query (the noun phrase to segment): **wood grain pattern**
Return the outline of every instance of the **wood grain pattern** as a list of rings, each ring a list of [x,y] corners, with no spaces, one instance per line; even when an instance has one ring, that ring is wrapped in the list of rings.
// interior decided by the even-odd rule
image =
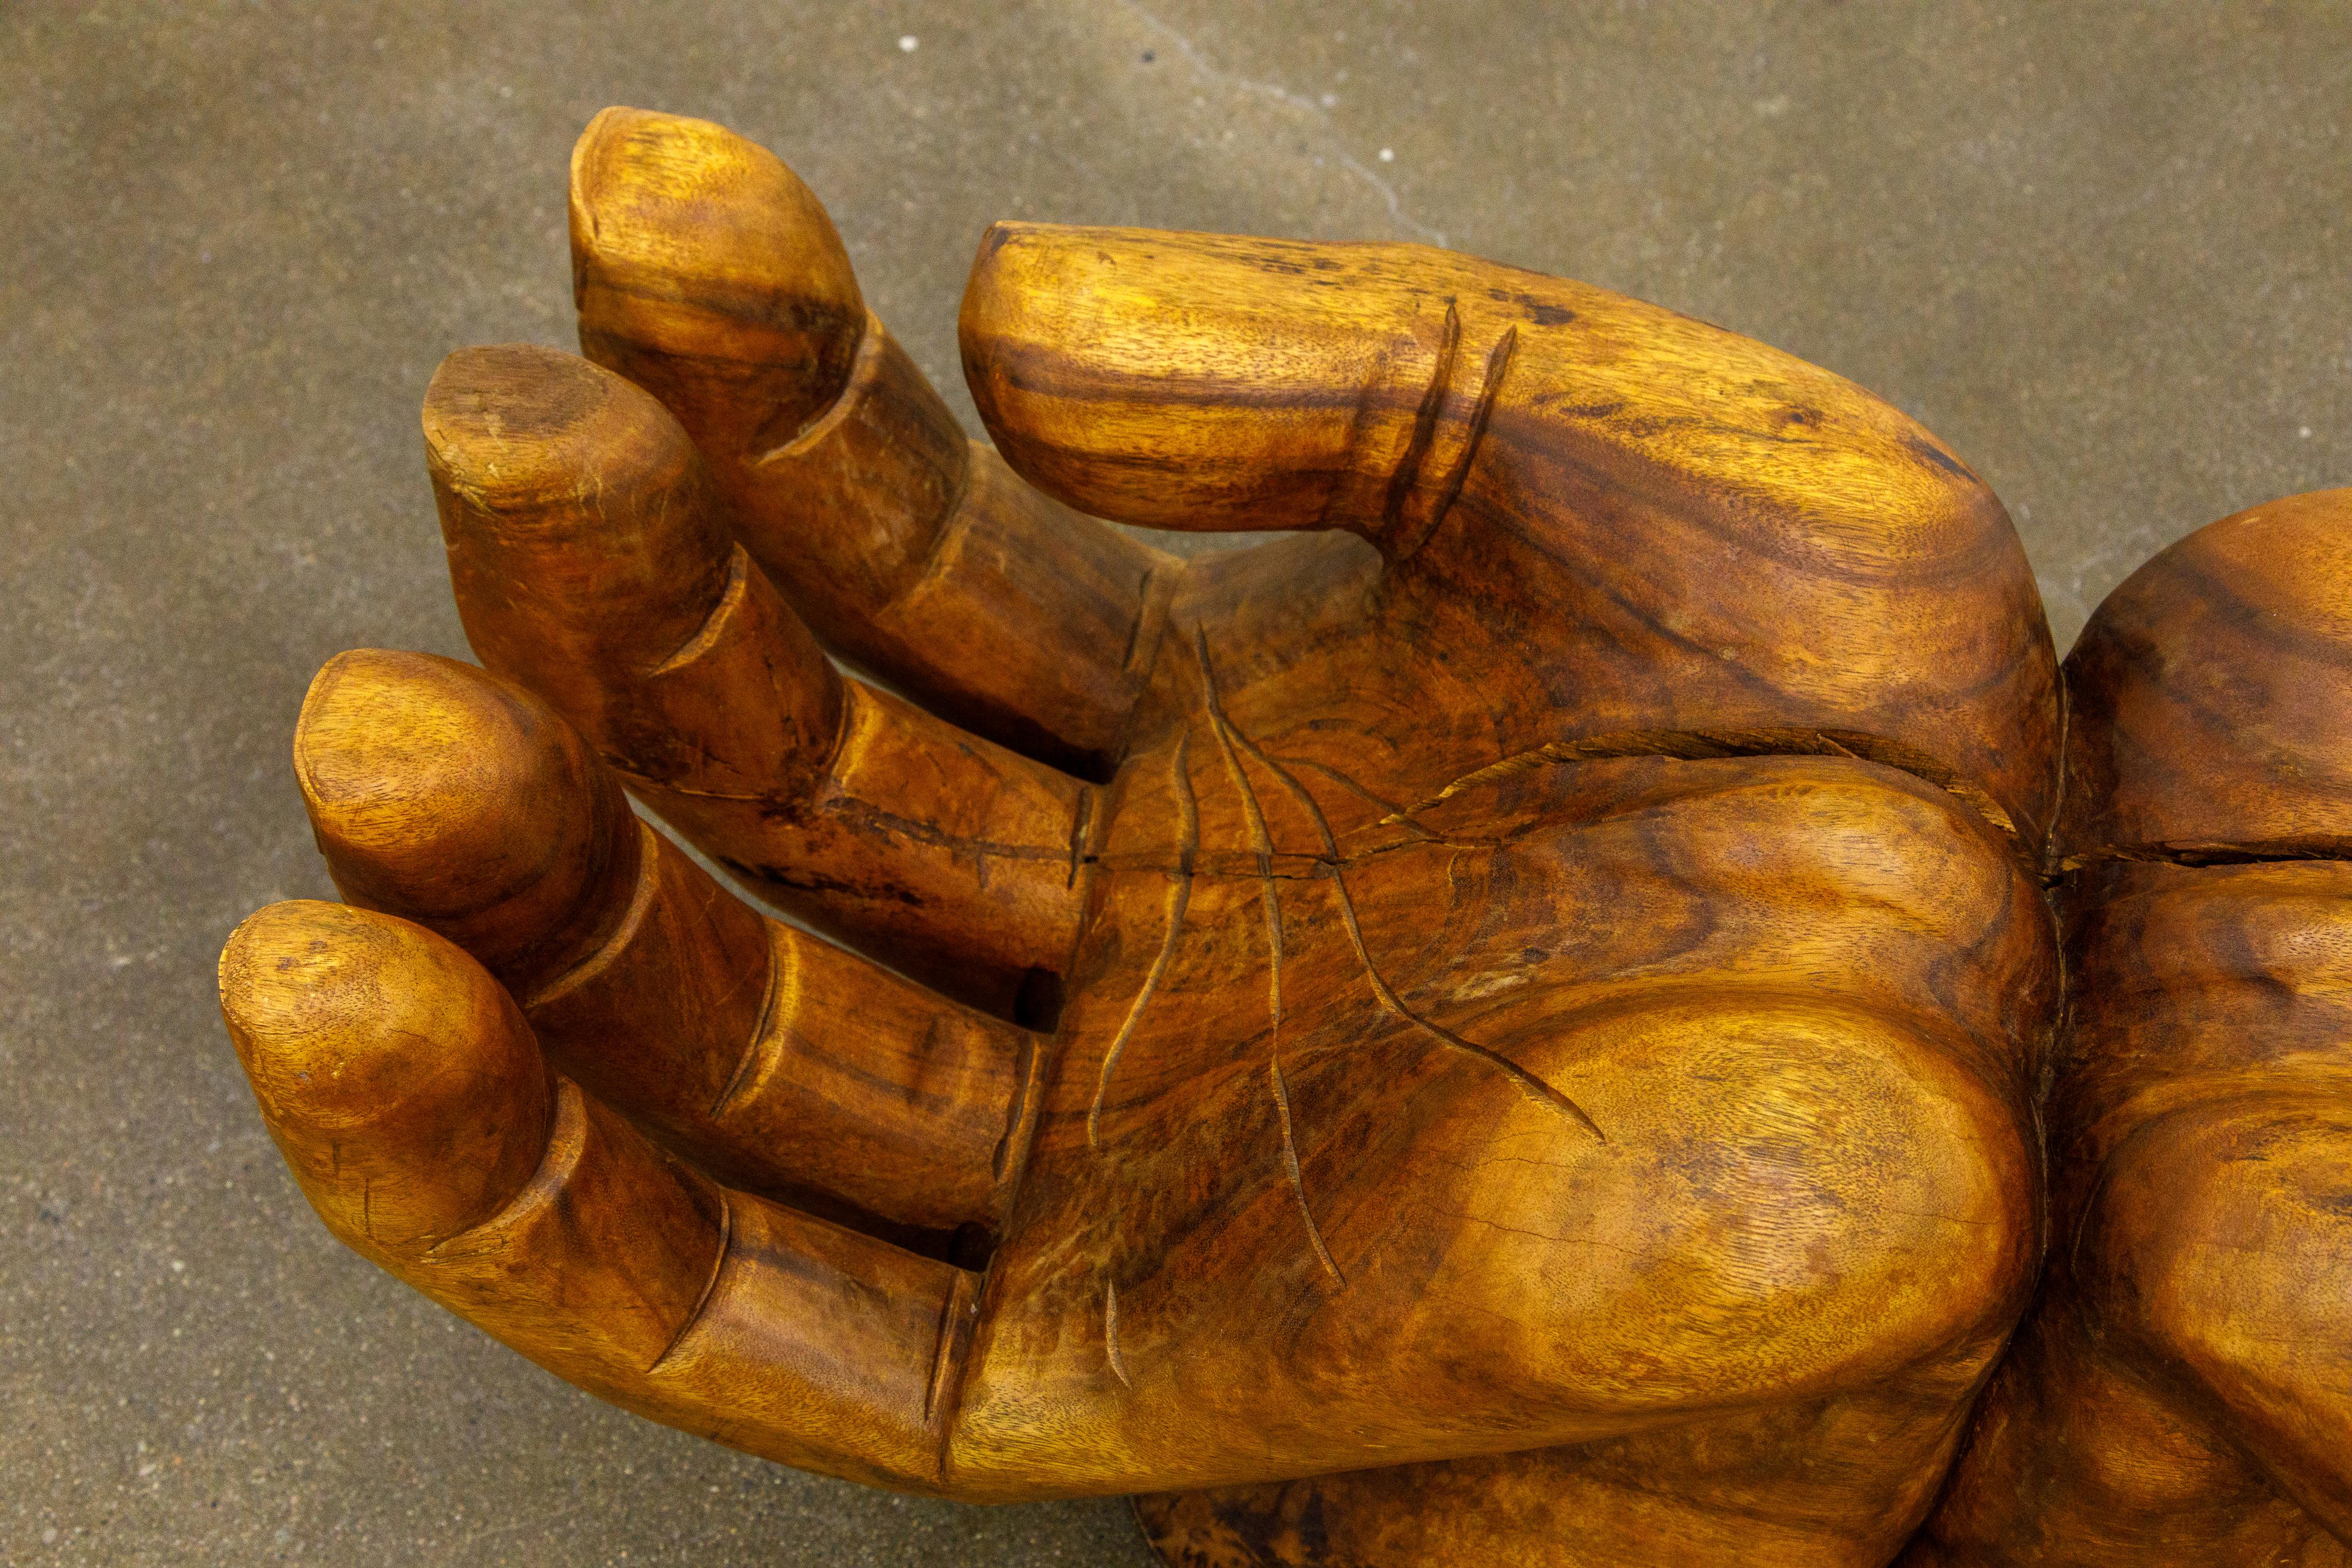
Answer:
[[[2352,739],[2352,685],[2347,681],[2352,492],[2337,490],[2276,502],[2211,525],[2154,559],[2100,607],[2065,667],[2073,710],[2065,808],[2054,844],[2071,1003],[2048,1107],[2054,1244],[2040,1304],[1990,1394],[1979,1432],[1940,1510],[1906,1563],[1927,1565],[2178,1562],[2326,1568],[2352,1562],[2352,865],[2346,864],[2345,746]]]
[[[992,450],[970,441],[909,359],[866,308],[837,235],[807,189],[775,156],[709,123],[614,108],[592,122],[572,157],[571,222],[582,352],[656,394],[691,434],[734,512],[740,542],[832,651],[963,727],[1093,778],[1115,767],[1175,559],[1056,504],[1013,478]]]
[[[2061,809],[2056,664],[2021,550],[1991,493],[1927,433],[1847,382],[1717,329],[1593,288],[1426,249],[1003,225],[983,239],[961,319],[964,368],[996,447],[971,443],[867,308],[816,198],[773,156],[709,123],[610,110],[574,153],[571,224],[583,358],[519,345],[453,354],[426,395],[425,442],[459,611],[483,670],[412,653],[349,653],[320,674],[297,730],[297,776],[344,904],[274,905],[230,940],[222,1003],[271,1133],[336,1235],[560,1375],[664,1422],[825,1474],[976,1500],[1144,1491],[1147,1529],[1170,1561],[1202,1564],[1885,1564],[1930,1511],[2034,1282],[2044,1235],[2036,1092],[2053,1071],[2081,1099],[2088,1014],[2053,1057],[2063,975],[2042,849]],[[2256,1380],[2228,1385],[2312,1517],[2329,1517],[2319,1427]],[[1080,513],[1160,528],[1302,530],[1187,562]],[[766,917],[628,810],[623,790],[802,925]],[[2118,1219],[2137,1278],[2195,1271]],[[2205,873],[2097,856],[2077,881]],[[2234,1158],[2235,1123],[2164,1159]],[[2088,779],[2096,717],[2068,742]]]
[[[2014,532],[1989,489],[1913,422],[1839,378],[1723,330],[1594,288],[1420,247],[998,225],[982,243],[961,317],[964,365],[983,416],[1011,465],[1052,496],[1097,514],[1162,528],[1339,529],[1370,541],[1390,563],[1355,609],[1347,640],[1311,646],[1251,616],[1235,642],[1236,680],[1278,660],[1289,683],[1347,690],[1375,663],[1397,664],[1392,716],[1359,705],[1384,742],[1443,707],[1456,743],[1372,765],[1368,783],[1406,799],[1434,791],[1461,758],[1627,733],[1694,729],[1817,733],[1958,789],[1993,821],[2037,845],[2053,801],[2054,657]],[[1438,683],[1475,669],[1475,691]]]
[[[628,811],[616,776],[593,759],[570,727],[530,694],[452,660],[371,651],[340,655],[314,681],[296,732],[295,763],[317,839],[339,889],[353,905],[404,917],[464,946],[512,993],[552,1062],[666,1145],[734,1185],[901,1239],[997,1223],[1036,1062],[1034,1039],[1013,1025],[960,1007],[750,908]],[[859,997],[854,1016],[829,1003],[842,993]]]
[[[2352,675],[2352,492],[2335,490],[2285,498],[2211,524],[2164,552],[2104,601],[2069,664],[2076,718],[2067,743],[2068,800],[2059,836],[2064,863],[2097,857],[2185,861],[2306,857],[2342,860],[2351,852],[2352,729],[2346,727],[2346,691]]]
[[[699,456],[678,425],[643,391],[571,355],[515,345],[460,351],[436,373],[424,413],[427,447],[459,611],[485,664],[538,691],[583,731],[656,811],[777,904],[961,998],[1007,1009],[1032,974],[1059,972],[1076,936],[1076,841],[1091,809],[1087,786],[953,728],[900,698],[839,676],[760,570],[730,538]]]

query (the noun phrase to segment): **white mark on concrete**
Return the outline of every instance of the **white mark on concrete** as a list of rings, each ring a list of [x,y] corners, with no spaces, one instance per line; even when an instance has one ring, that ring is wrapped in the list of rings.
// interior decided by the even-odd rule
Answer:
[[[1118,0],[1123,7],[1173,45],[1202,79],[1226,89],[1266,98],[1309,116],[1334,144],[1330,156],[1345,170],[1372,188],[1382,199],[1392,221],[1441,248],[1449,245],[1444,232],[1423,224],[1404,211],[1402,199],[1392,184],[1339,145],[1339,134],[1330,122],[1328,109],[1336,105],[1336,99],[1328,94],[1323,102],[1291,92],[1278,85],[1245,78],[1216,68],[1189,37],[1130,0]],[[1382,149],[1381,161],[1393,162],[1393,150]]]
[[[901,35],[898,41],[898,47],[901,52],[911,54],[919,47],[919,39],[916,35]]]

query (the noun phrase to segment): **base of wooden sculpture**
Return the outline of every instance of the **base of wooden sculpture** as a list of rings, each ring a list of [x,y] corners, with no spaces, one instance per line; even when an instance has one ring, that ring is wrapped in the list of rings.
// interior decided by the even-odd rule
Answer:
[[[1323,1478],[1284,1484],[1194,1492],[1146,1494],[1130,1499],[1149,1545],[1171,1568],[1327,1568],[1362,1563],[1360,1553],[1332,1544],[1326,1493],[1329,1482],[1347,1478]],[[1386,1557],[1382,1561],[1413,1564],[1439,1562],[1444,1553],[1406,1546],[1409,1555]],[[1513,1559],[1491,1549],[1477,1560],[1507,1562]],[[1373,1521],[1373,1536],[1388,1533]]]
[[[1888,1562],[1925,1512],[1949,1447],[1950,1421],[1885,1424],[1866,1401],[1827,1401],[1727,1416],[1581,1445],[1334,1474],[1278,1484],[1143,1495],[1131,1500],[1148,1542],[1171,1568],[1681,1568],[1690,1563],[1737,1563],[1748,1568],[1869,1568]]]
[[[1322,1477],[1282,1484],[1138,1496],[1132,1500],[1148,1542],[1171,1568],[1421,1568],[1475,1563],[1507,1568],[1543,1568],[1583,1563],[1577,1551],[1591,1544],[1588,1534],[1559,1516],[1559,1500],[1494,1469],[1490,1463],[1470,1465],[1434,1463]]]
[[[1281,1484],[1137,1496],[1132,1500],[1147,1541],[1171,1568],[1421,1568],[1473,1563],[1520,1568],[1582,1563],[1590,1535],[1562,1516],[1559,1494],[1517,1483],[1528,1478],[1517,1467],[1498,1468],[1492,1462],[1425,1464],[1323,1477]]]

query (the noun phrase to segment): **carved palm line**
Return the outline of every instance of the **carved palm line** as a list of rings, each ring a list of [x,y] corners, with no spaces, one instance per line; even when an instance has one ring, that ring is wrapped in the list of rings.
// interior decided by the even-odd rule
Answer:
[[[1319,870],[1331,878],[1340,918],[1370,988],[1383,1009],[1447,1049],[1467,1054],[1504,1072],[1528,1097],[1573,1121],[1605,1145],[1606,1135],[1577,1103],[1502,1056],[1425,1019],[1402,1000],[1381,976],[1364,940],[1344,875],[1344,861],[1324,811],[1290,769],[1266,753],[1224,712],[1203,630],[1195,626],[1193,640],[1205,711],[1242,804],[1249,830],[1267,936],[1269,1018],[1267,1081],[1281,1135],[1282,1160],[1311,1249],[1336,1285],[1344,1288],[1347,1280],[1320,1235],[1304,1184],[1289,1093],[1280,1060],[1284,925],[1270,833],[1240,753],[1245,751],[1284,784],[1313,823],[1325,852]],[[1418,404],[1412,434],[1385,496],[1383,533],[1399,557],[1410,556],[1434,532],[1458,497],[1481,442],[1517,339],[1517,324],[1507,327],[1490,350],[1468,409],[1448,419],[1446,404],[1462,352],[1462,325],[1456,303],[1448,298],[1433,375]],[[1172,768],[1181,832],[1177,867],[1171,875],[1160,949],[1103,1058],[1087,1122],[1089,1146],[1099,1150],[1101,1112],[1118,1062],[1164,979],[1182,932],[1199,849],[1199,810],[1190,778],[1190,728],[1173,748]],[[1129,1382],[1117,1347],[1117,1287],[1111,1281],[1104,1297],[1106,1348],[1114,1375]],[[1334,768],[1315,765],[1424,839],[1433,838],[1406,813],[1396,812]]]
[[[1512,1061],[1423,1017],[1401,998],[1381,975],[1365,942],[1344,876],[1345,861],[1324,811],[1289,768],[1263,750],[1224,711],[1204,633],[1196,627],[1193,645],[1202,680],[1205,713],[1240,799],[1252,842],[1266,930],[1270,1026],[1266,1079],[1281,1131],[1283,1161],[1311,1247],[1334,1283],[1345,1287],[1345,1278],[1320,1235],[1304,1186],[1287,1086],[1280,1061],[1284,925],[1271,839],[1256,792],[1240,758],[1244,751],[1282,783],[1311,821],[1325,850],[1317,872],[1330,878],[1340,919],[1372,992],[1383,1009],[1444,1049],[1465,1054],[1501,1071],[1528,1097],[1570,1120],[1602,1144],[1607,1135],[1576,1102]],[[1190,776],[1190,731],[1178,738],[1171,762],[1181,832],[1177,865],[1171,873],[1163,937],[1159,953],[1103,1058],[1087,1119],[1088,1146],[1100,1149],[1100,1118],[1115,1069],[1170,968],[1188,910],[1199,842],[1199,812]],[[1116,1290],[1106,1294],[1106,1322],[1115,1337]],[[1425,840],[1434,837],[1405,814],[1391,812]],[[1350,782],[1352,791],[1373,798]]]

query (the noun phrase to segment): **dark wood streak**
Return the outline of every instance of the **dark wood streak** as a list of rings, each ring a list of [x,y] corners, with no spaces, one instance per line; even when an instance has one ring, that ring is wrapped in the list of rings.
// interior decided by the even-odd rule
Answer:
[[[1518,341],[1519,327],[1515,323],[1506,328],[1490,351],[1485,367],[1483,383],[1469,418],[1462,449],[1447,470],[1424,517],[1402,538],[1389,536],[1391,559],[1401,562],[1412,558],[1445,522],[1459,497],[1479,454]]]

